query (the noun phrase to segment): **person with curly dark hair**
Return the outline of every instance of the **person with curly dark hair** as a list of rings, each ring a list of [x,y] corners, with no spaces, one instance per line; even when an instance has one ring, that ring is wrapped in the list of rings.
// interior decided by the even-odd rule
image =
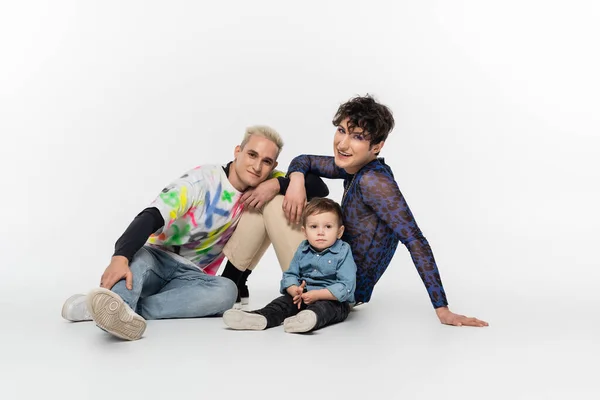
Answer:
[[[388,267],[400,241],[407,248],[428,293],[431,302],[441,323],[456,326],[488,326],[488,322],[454,313],[448,307],[448,301],[430,245],[420,230],[410,209],[398,186],[391,169],[379,155],[389,134],[394,127],[394,118],[389,108],[368,95],[353,98],[339,107],[332,121],[336,129],[333,142],[334,156],[301,155],[291,161],[287,174],[290,180],[282,205],[287,221],[299,223],[306,200],[304,181],[306,174],[310,173],[327,179],[343,179],[344,191],[341,203],[345,228],[342,240],[350,244],[357,268],[355,306],[370,301],[375,286]],[[225,251],[231,263],[241,269],[236,263]],[[250,248],[243,250],[238,251],[251,252]],[[282,265],[283,271],[289,266]],[[285,225],[286,221],[282,220],[280,224]],[[234,234],[243,234],[239,230]]]

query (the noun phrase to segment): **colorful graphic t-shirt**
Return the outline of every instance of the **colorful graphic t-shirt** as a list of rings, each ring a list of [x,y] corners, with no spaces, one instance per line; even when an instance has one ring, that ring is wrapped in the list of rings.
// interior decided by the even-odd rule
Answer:
[[[148,238],[147,244],[175,253],[191,261],[208,274],[215,275],[224,257],[223,248],[233,233],[242,213],[243,206],[240,201],[242,193],[236,190],[230,183],[222,165],[203,165],[191,170],[165,188],[149,206],[159,210],[165,222],[164,226]]]

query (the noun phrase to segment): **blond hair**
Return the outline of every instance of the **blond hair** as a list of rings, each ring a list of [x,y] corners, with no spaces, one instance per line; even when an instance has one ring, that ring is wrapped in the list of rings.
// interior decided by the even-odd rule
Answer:
[[[261,136],[275,143],[278,148],[277,156],[279,156],[284,144],[282,139],[278,132],[272,128],[268,126],[262,125],[257,125],[246,128],[245,134],[240,146],[243,149],[250,139],[251,136],[254,135]]]

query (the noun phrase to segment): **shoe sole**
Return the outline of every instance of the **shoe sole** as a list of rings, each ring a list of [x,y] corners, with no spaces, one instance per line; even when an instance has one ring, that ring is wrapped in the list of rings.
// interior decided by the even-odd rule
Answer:
[[[267,322],[266,318],[262,315],[249,313],[235,309],[231,309],[226,311],[223,315],[223,319],[225,324],[229,327],[236,330],[263,330],[266,328]]]
[[[307,332],[311,330],[316,326],[317,320],[316,314],[311,311],[308,312],[302,311],[295,316],[289,318],[284,321],[284,331],[290,333],[303,333]]]
[[[130,312],[122,299],[116,294],[109,290],[103,288],[99,288],[91,292],[86,299],[88,310],[97,326],[105,331],[125,340],[137,340],[141,338],[146,328],[146,321],[141,317]]]
[[[64,303],[62,307],[61,314],[62,318],[69,321],[74,322],[90,321],[93,319],[77,319],[69,318],[68,313],[70,307],[69,306],[72,300],[76,298],[78,298],[82,296],[81,294],[75,294],[68,298]],[[83,301],[85,304],[85,299]]]

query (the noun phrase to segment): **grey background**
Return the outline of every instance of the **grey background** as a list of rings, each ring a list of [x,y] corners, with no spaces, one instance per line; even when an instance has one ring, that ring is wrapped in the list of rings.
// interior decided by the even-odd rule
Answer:
[[[25,1],[0,4],[0,152],[2,228],[0,232],[1,398],[18,399],[54,394],[64,398],[158,398],[172,396],[264,397],[332,395],[354,399],[385,392],[388,398],[497,398],[532,399],[597,398],[599,392],[593,372],[599,351],[597,314],[599,267],[596,257],[600,129],[600,53],[598,49],[600,6],[594,1],[355,1],[253,2],[134,1]],[[270,124],[286,139],[279,166],[284,170],[297,153],[332,154],[332,116],[341,102],[368,91],[393,110],[397,125],[382,151],[436,256],[452,310],[489,321],[489,329],[450,328],[439,324],[408,254],[402,245],[375,291],[372,302],[352,314],[347,322],[310,336],[287,335],[280,328],[265,332],[230,332],[219,319],[150,322],[144,339],[131,344],[113,341],[89,323],[70,324],[60,318],[60,306],[69,295],[94,288],[110,257],[115,242],[134,216],[154,198],[166,183],[198,164],[228,162],[247,125]],[[280,272],[271,249],[250,279],[251,306],[260,307],[277,295]],[[341,200],[341,182],[329,181],[332,199]]]

